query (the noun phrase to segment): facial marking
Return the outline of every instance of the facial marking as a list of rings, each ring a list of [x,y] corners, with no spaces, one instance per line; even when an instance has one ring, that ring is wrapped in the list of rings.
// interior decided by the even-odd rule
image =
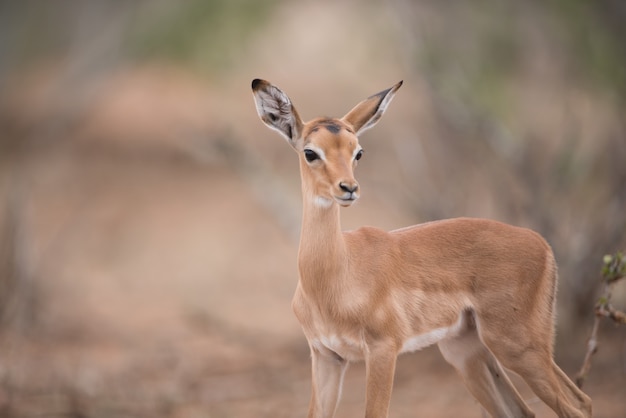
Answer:
[[[341,128],[341,127],[335,124],[331,123],[327,124],[322,125],[330,132],[334,134],[338,134],[340,132]]]
[[[321,119],[316,121],[314,126],[310,130],[309,134],[316,132],[322,127],[326,129],[329,132],[335,135],[340,133],[342,129],[348,130],[348,127],[343,125],[339,121],[332,119]]]

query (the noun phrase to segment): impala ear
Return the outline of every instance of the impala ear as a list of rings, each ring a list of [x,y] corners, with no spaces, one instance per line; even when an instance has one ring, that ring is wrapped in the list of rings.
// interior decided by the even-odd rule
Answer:
[[[374,126],[382,116],[395,95],[396,91],[399,89],[403,82],[402,80],[390,88],[373,95],[358,104],[341,119],[351,125],[357,135]]]
[[[286,94],[265,80],[255,79],[252,82],[252,90],[254,95],[257,112],[262,121],[269,127],[279,132],[294,148],[298,148],[302,133],[303,123],[295,108]]]

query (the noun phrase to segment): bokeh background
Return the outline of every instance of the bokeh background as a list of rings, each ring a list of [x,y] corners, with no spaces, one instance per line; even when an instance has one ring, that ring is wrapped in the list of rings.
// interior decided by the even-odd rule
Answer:
[[[0,1],[0,417],[304,417],[310,392],[309,350],[289,307],[297,279],[296,258],[301,211],[298,169],[294,153],[278,135],[262,126],[255,111],[249,84],[256,77],[268,79],[288,93],[305,120],[319,115],[341,116],[362,99],[403,79],[405,83],[380,124],[360,140],[367,153],[356,173],[364,192],[357,205],[341,212],[346,230],[367,224],[389,229],[457,215],[486,217],[536,229],[553,245],[560,267],[557,361],[571,377],[578,370],[584,355],[598,289],[602,255],[626,248],[626,8],[622,1],[551,0],[543,1],[331,0],[48,1]],[[400,358],[391,409],[392,417],[481,417],[481,410],[434,347]],[[626,417],[626,329],[606,324],[600,329],[600,348],[585,386],[598,417]],[[364,366],[355,364],[349,371],[338,417],[363,416]],[[517,379],[521,392],[540,417],[554,417]],[[616,307],[626,306],[626,290],[616,288]]]

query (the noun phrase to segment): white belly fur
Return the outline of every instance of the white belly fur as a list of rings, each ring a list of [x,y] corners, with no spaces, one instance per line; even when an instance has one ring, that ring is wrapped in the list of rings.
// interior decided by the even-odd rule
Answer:
[[[319,351],[330,350],[343,358],[350,361],[357,361],[363,359],[367,349],[364,340],[358,338],[342,336],[334,334],[327,336],[321,336],[311,342]],[[462,315],[460,315],[456,323],[449,327],[436,328],[424,333],[410,337],[404,341],[399,353],[403,353],[416,351],[437,343],[445,339],[458,335],[462,326]]]
[[[335,335],[323,336],[315,340],[311,343],[319,350],[324,352],[323,348],[333,352],[345,359],[351,361],[358,361],[363,359],[366,348],[364,342]],[[426,333],[414,336],[405,340],[401,348],[400,353],[413,352],[427,347],[438,342],[452,335],[454,327],[438,328]]]
[[[450,332],[451,328],[438,328],[429,332],[422,334],[414,336],[404,341],[400,353],[411,352],[419,350],[427,347],[440,341],[448,336]]]
[[[416,351],[437,343],[447,338],[450,338],[459,335],[464,323],[464,315],[460,313],[458,320],[452,325],[448,327],[435,328],[428,332],[411,337],[404,341],[400,353]]]

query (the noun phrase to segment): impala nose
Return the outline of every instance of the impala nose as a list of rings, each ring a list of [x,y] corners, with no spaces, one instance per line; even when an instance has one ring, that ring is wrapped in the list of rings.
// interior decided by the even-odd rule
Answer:
[[[343,191],[351,194],[357,191],[359,186],[358,187],[358,183],[354,182],[350,183],[346,182],[340,182],[339,184],[339,188]]]

